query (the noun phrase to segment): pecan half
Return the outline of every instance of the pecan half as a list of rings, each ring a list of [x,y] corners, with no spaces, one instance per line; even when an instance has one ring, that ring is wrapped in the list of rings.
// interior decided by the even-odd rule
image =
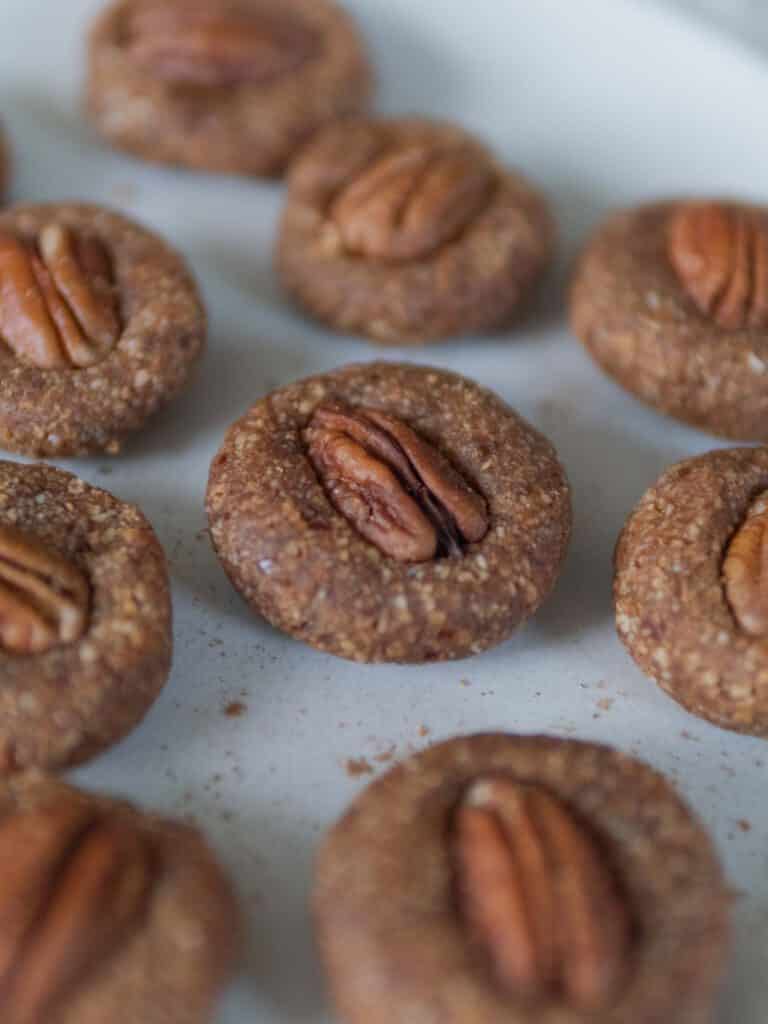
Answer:
[[[427,561],[439,555],[460,556],[466,544],[480,541],[489,528],[486,501],[470,488],[440,453],[402,421],[379,410],[330,404],[317,407],[305,432],[309,456],[333,504],[362,534],[388,556],[403,562]]]
[[[0,526],[0,647],[13,654],[28,654],[41,653],[55,646],[74,642],[85,632],[90,595],[88,581],[78,568],[31,536],[11,527]]]
[[[689,202],[678,208],[671,220],[668,237],[668,249],[671,262],[686,290],[700,310],[725,329],[768,328],[768,216],[762,211],[733,204],[709,202]]]
[[[65,996],[78,987],[100,963],[115,953],[137,928],[147,904],[153,879],[153,869],[148,841],[135,829],[120,821],[96,816],[93,809],[75,803],[12,814],[0,823],[0,856],[5,870],[0,887],[0,994],[4,1024],[42,1024]]]
[[[540,787],[524,785],[505,778],[491,777],[474,782],[455,814],[454,845],[460,912],[470,937],[487,955],[498,984],[509,994],[524,1001],[559,1002],[584,1013],[608,1006],[616,997],[628,968],[630,940],[629,912],[609,867],[592,837],[559,800]]]
[[[0,338],[21,360],[42,369],[89,366],[104,358],[118,340],[120,329],[110,256],[98,239],[52,222],[40,231],[35,245],[0,230]]]
[[[130,21],[128,48],[132,59],[146,68],[156,77],[175,82],[203,86],[233,86],[243,84],[263,84],[291,73],[315,55],[319,44],[315,33],[298,21],[279,12],[276,5],[269,13],[235,3],[224,6],[205,3],[180,4],[163,0],[140,7]]]
[[[751,506],[744,521],[728,545],[723,566],[723,579],[726,596],[737,622],[743,631],[753,636],[762,637],[768,636],[768,492],[763,492]]]
[[[493,169],[479,154],[465,147],[444,148],[426,145],[405,145],[380,156],[346,186],[333,202],[330,211],[345,246],[350,252],[382,260],[396,262],[419,259],[430,255],[460,234],[480,213],[490,197],[494,181]]]

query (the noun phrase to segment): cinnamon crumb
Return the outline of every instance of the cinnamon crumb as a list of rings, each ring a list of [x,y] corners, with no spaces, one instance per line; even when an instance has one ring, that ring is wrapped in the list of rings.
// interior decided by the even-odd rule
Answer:
[[[349,758],[346,762],[346,772],[349,777],[353,778],[368,774],[373,774],[374,768],[366,758],[363,757],[359,758]]]
[[[393,760],[396,750],[396,746],[393,744],[392,746],[374,756],[374,760],[378,763],[388,763]]]

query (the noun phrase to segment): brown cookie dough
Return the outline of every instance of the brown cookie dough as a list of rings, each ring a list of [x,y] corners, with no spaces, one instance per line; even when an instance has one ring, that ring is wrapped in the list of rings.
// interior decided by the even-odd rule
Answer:
[[[0,1002],[3,1024],[205,1024],[211,1020],[215,999],[232,968],[238,945],[238,912],[229,886],[200,832],[188,825],[144,812],[124,802],[83,792],[43,775],[31,772],[0,784],[0,910],[3,922],[2,994]]]
[[[686,709],[728,729],[768,736],[768,602],[765,596],[765,563],[761,556],[768,526],[761,497],[768,492],[768,449],[745,448],[713,452],[675,464],[648,490],[626,524],[617,546],[614,590],[618,633],[637,664]]]
[[[412,757],[369,786],[327,837],[317,860],[313,905],[320,948],[339,1013],[347,1024],[387,1024],[394,1019],[439,1024],[654,1024],[702,1024],[710,1019],[728,942],[728,894],[710,840],[664,778],[641,763],[602,746],[553,738],[486,734],[451,740]]]
[[[143,718],[169,676],[172,644],[170,591],[165,557],[152,529],[139,510],[65,472],[49,466],[0,462],[0,763],[0,772],[35,767],[60,768],[84,761],[122,738]]]
[[[206,317],[197,288],[180,256],[162,240],[119,214],[86,204],[19,205],[0,214],[0,447],[28,455],[56,457],[100,452],[118,453],[124,436],[143,427],[150,415],[170,401],[185,385],[206,341]]]
[[[332,0],[116,0],[97,19],[90,34],[87,109],[100,132],[112,144],[146,159],[218,172],[257,175],[280,174],[299,147],[325,122],[366,110],[372,89],[372,76],[363,44],[350,17]]]
[[[419,119],[345,122],[324,130],[292,165],[276,260],[284,286],[311,315],[339,330],[364,335],[381,344],[415,344],[452,335],[500,329],[512,323],[552,255],[554,228],[544,200],[520,175],[499,164],[485,147],[457,126]]]
[[[283,388],[261,400],[231,428],[211,468],[207,504],[213,544],[232,582],[254,609],[278,628],[322,650],[357,661],[419,662],[461,658],[500,643],[541,605],[555,584],[570,539],[570,488],[551,444],[496,396],[463,377],[427,367],[382,363],[348,366]]]
[[[768,440],[768,209],[720,201],[677,201],[656,203],[614,214],[598,231],[583,253],[573,282],[571,298],[571,326],[597,363],[625,389],[660,411],[692,425],[733,439]]]

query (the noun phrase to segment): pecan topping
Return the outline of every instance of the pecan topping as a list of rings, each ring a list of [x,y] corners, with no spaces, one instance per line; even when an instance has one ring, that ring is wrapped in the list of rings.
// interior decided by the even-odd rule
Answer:
[[[723,203],[691,202],[680,207],[673,216],[669,229],[668,244],[670,260],[680,279],[699,310],[725,329],[768,328],[768,217],[760,210]]]
[[[628,969],[630,930],[629,913],[604,858],[591,836],[559,800],[540,787],[519,784],[509,779],[492,777],[475,782],[456,811],[454,845],[461,916],[470,936],[489,959],[497,983],[513,997],[533,1002],[558,1001],[577,1011],[590,1012],[605,1008],[614,1000]]]
[[[153,873],[149,844],[139,832],[126,823],[98,816],[92,809],[80,804],[67,804],[14,813],[0,823],[0,859],[4,865],[0,893],[0,992],[4,1024],[36,1024],[49,1019],[61,1000],[80,985],[99,964],[113,954],[136,930],[148,903]]]
[[[89,366],[104,358],[117,341],[120,331],[110,257],[103,244],[97,239],[52,222],[40,231],[36,245],[28,243],[5,231],[0,231],[0,338],[21,360],[42,369]]]
[[[331,214],[347,250],[368,257],[397,262],[427,257],[460,234],[479,214],[488,201],[494,182],[492,168],[475,152],[463,147],[446,148],[424,145],[408,145],[386,152],[355,177],[341,192],[331,206]]]
[[[89,585],[84,575],[76,567],[33,537],[11,527],[0,526],[0,647],[13,654],[32,654],[44,652],[55,646],[75,642],[85,632],[89,603]]]
[[[201,2],[180,4],[163,0],[141,7],[131,19],[129,34],[129,51],[133,59],[161,79],[201,86],[234,86],[242,84],[263,84],[291,73],[315,55],[319,45],[315,33],[299,22],[277,11],[257,12],[247,5],[233,3],[226,7]]]
[[[744,521],[733,537],[728,546],[723,566],[724,585],[727,598],[737,622],[743,631],[753,636],[768,636],[768,492],[763,492],[751,506]]]
[[[489,527],[485,500],[468,486],[439,452],[399,419],[371,408],[346,408],[337,404],[318,406],[305,433],[310,458],[334,505],[362,535],[387,555],[401,562],[427,561],[439,555],[460,556],[466,544],[480,541]]]

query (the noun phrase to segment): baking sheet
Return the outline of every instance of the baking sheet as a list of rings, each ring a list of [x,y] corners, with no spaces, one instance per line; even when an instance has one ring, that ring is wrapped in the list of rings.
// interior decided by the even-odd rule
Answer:
[[[0,107],[17,149],[16,198],[84,198],[113,205],[167,235],[186,253],[202,284],[211,315],[211,347],[194,387],[118,458],[61,463],[88,480],[142,506],[165,544],[174,577],[176,656],[172,679],[145,723],[125,742],[73,776],[77,780],[198,821],[235,877],[250,936],[243,972],[221,1005],[220,1024],[317,1024],[328,1019],[306,908],[312,853],[323,831],[362,786],[395,759],[443,737],[483,729],[538,731],[605,741],[644,758],[671,776],[714,833],[735,890],[736,950],[719,1021],[762,1024],[768,1014],[767,814],[763,805],[768,745],[726,733],[686,714],[635,669],[613,633],[609,562],[617,533],[634,502],[667,464],[716,445],[708,437],[662,419],[634,402],[601,376],[566,332],[561,302],[565,268],[588,227],[612,205],[674,192],[733,193],[768,200],[768,137],[763,129],[768,69],[745,50],[647,0],[503,0],[349,0],[371,42],[380,75],[382,109],[459,118],[547,188],[563,231],[561,268],[546,288],[533,319],[509,338],[473,339],[389,355],[461,371],[492,387],[555,441],[574,487],[575,531],[566,571],[551,601],[515,638],[492,652],[463,662],[429,667],[361,667],[313,652],[255,620],[229,586],[207,542],[203,506],[207,469],[228,424],[269,389],[298,377],[381,354],[362,343],[338,338],[304,321],[283,299],[271,273],[270,249],[281,200],[280,186],[152,168],[101,148],[77,112],[83,30],[100,0],[0,0]]]

